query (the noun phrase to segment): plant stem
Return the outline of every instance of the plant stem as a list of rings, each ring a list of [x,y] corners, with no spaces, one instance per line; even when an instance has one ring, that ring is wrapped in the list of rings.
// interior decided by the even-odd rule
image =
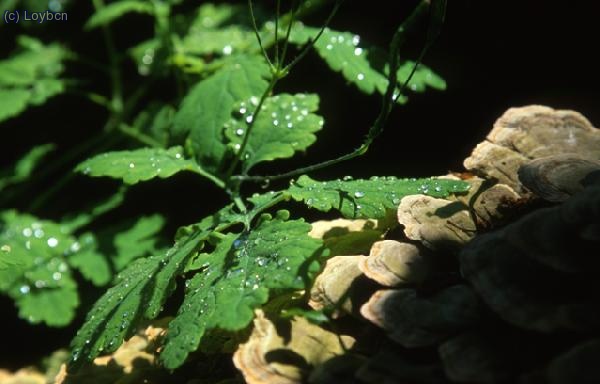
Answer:
[[[289,64],[285,67],[283,71],[287,73],[296,65],[301,61],[320,38],[341,6],[345,0],[337,0],[332,10],[328,16],[325,22],[317,35],[306,44],[296,58]]]
[[[277,74],[273,74],[269,84],[261,96],[260,100],[257,106],[255,112],[251,116],[252,120],[249,122],[247,122],[247,128],[241,145],[226,174],[226,179],[229,179],[244,154],[251,133],[257,119],[261,111],[263,105],[266,99],[270,94],[274,88],[277,82],[280,78]]]
[[[248,6],[252,24],[259,45],[262,53],[272,71],[274,67],[264,47],[256,21],[256,20],[253,9],[253,5],[252,0],[248,0]]]
[[[276,0],[276,8],[275,29],[274,33],[275,45],[274,47],[275,51],[275,67],[279,70],[282,62],[281,58],[279,56],[279,46],[278,35],[280,12],[280,5],[281,1],[280,0]]]
[[[112,34],[108,26],[104,25],[102,28],[110,63],[110,67],[109,71],[112,87],[112,97],[111,102],[112,110],[118,115],[122,113],[123,109],[123,97],[121,81],[121,73],[118,61],[119,61],[118,55],[112,36]],[[97,11],[105,6],[103,0],[93,0],[94,7]],[[115,127],[111,127],[113,130]]]
[[[426,0],[422,0],[407,20],[400,25],[393,36],[390,46],[389,65],[388,84],[383,99],[381,109],[375,121],[369,130],[363,143],[355,150],[337,158],[300,168],[281,174],[269,176],[255,176],[241,175],[231,177],[240,182],[246,181],[261,182],[288,178],[325,168],[360,156],[367,152],[372,143],[383,131],[388,118],[395,104],[397,99],[406,88],[426,52],[437,37],[440,31],[439,18],[444,16],[439,14],[431,14],[434,19],[430,23],[430,31],[433,27],[436,31],[428,34],[427,40],[410,74],[400,88],[400,93],[396,94],[397,84],[397,72],[400,64],[399,55],[399,48],[404,43],[406,31],[414,26],[416,19],[422,15],[430,1]],[[445,10],[445,4],[446,0],[433,0],[433,2],[439,1],[443,5],[436,10]],[[338,0],[337,5],[344,0]]]

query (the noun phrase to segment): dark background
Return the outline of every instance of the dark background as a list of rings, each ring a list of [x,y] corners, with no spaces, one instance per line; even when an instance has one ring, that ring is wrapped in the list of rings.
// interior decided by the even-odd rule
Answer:
[[[599,92],[600,83],[598,49],[599,6],[593,1],[498,1],[450,0],[444,33],[423,61],[447,80],[448,88],[445,92],[432,91],[412,97],[411,101],[394,112],[384,133],[374,144],[367,155],[313,175],[318,178],[340,177],[347,174],[362,177],[375,175],[426,176],[443,174],[449,170],[461,170],[462,161],[491,128],[494,121],[509,107],[536,104],[580,111],[596,126],[600,125]],[[297,159],[262,168],[256,171],[271,173],[341,155],[358,146],[378,112],[379,98],[363,95],[353,87],[346,86],[341,76],[333,73],[312,53],[282,85],[278,90],[317,92],[321,95],[322,112],[326,120],[325,130],[319,134],[319,142]],[[56,142],[60,151],[74,146],[102,127],[106,116],[101,109],[75,96],[59,97],[1,125],[1,166],[7,166],[34,144]],[[189,175],[178,175],[171,181],[157,181],[134,187],[129,193],[125,208],[115,213],[122,217],[135,216],[148,212],[161,212],[169,218],[170,229],[195,221],[224,204],[227,198],[209,183]],[[416,1],[362,1],[348,0],[331,26],[335,29],[352,31],[361,35],[364,41],[386,46],[398,22],[404,18]],[[0,353],[0,367],[29,362],[67,342],[73,336],[73,329],[53,330],[16,321],[16,311],[10,301],[3,297],[0,301],[0,328],[17,338],[11,342],[11,356]],[[92,8],[87,2],[77,1],[69,15],[69,21],[45,31],[31,31],[45,40],[67,35],[73,49],[105,61],[103,42],[99,33],[83,34],[79,29]],[[116,188],[117,182],[77,177],[38,214],[57,220],[66,209],[77,209],[103,192]],[[145,18],[133,16],[115,26],[120,48],[124,48],[151,34],[152,26]],[[23,31],[12,25],[3,25],[0,29],[0,57],[5,57],[12,47],[15,34]],[[107,88],[109,83],[97,74],[70,67],[68,74],[90,76],[90,84]],[[421,41],[418,34],[406,49],[406,58],[417,57]],[[53,185],[51,177],[38,186],[34,194]],[[27,195],[16,206],[27,211]],[[315,15],[317,24],[325,15]]]

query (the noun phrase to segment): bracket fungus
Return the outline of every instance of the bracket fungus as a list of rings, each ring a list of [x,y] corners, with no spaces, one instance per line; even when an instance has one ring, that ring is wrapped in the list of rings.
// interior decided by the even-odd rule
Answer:
[[[337,335],[311,323],[303,317],[296,317],[290,321],[285,321],[275,324],[265,316],[262,311],[257,310],[253,330],[247,342],[239,346],[233,357],[234,364],[242,373],[246,382],[250,384],[300,384],[308,377],[310,370],[336,356],[341,355],[354,344],[354,339],[348,336]]]
[[[585,159],[577,155],[567,154],[561,154],[532,160],[520,167],[518,171],[519,179],[525,187],[543,199],[552,202],[561,202],[566,200],[574,194],[583,190],[585,177],[595,171],[600,171],[600,160]]]
[[[360,259],[358,266],[365,275],[384,286],[392,287],[400,285],[416,285],[421,283],[427,278],[430,267],[424,250],[413,244],[391,240],[383,240],[373,244],[368,257]]]
[[[336,256],[327,260],[325,268],[316,279],[310,292],[309,306],[316,310],[321,310],[328,307],[336,308],[331,317],[337,318],[343,313],[351,313],[356,305],[356,294],[359,293],[354,285],[362,275],[359,265],[364,256]]]
[[[429,248],[434,249],[443,249],[447,248],[454,249],[459,248],[475,235],[476,227],[471,216],[462,203],[448,200],[435,198],[424,195],[413,195],[402,198],[398,209],[398,221],[405,227],[404,232],[409,239],[419,241]]]
[[[376,325],[384,329],[390,338],[405,347],[409,348],[430,346],[442,341],[456,332],[476,323],[480,318],[478,299],[472,290],[464,285],[457,285],[445,289],[429,297],[422,296],[414,289],[381,290],[376,292],[367,303],[361,307],[361,314],[367,319]]]
[[[497,179],[502,183],[507,184],[523,196],[527,196],[527,192],[518,180],[517,171],[527,161],[560,153],[574,153],[585,158],[600,159],[600,130],[594,128],[588,120],[578,112],[566,110],[556,110],[543,106],[534,105],[518,108],[512,108],[506,111],[495,123],[493,128],[484,141],[476,146],[472,154],[464,162],[465,168]]]
[[[463,276],[470,282],[477,293],[490,308],[506,321],[518,327],[544,332],[567,330],[600,330],[600,319],[595,310],[600,302],[600,285],[593,275],[600,265],[597,256],[600,252],[600,186],[590,186],[561,205],[535,211],[497,231],[477,236],[460,252],[460,265]]]
[[[143,329],[126,341],[112,354],[98,357],[91,364],[87,365],[75,374],[66,371],[66,364],[62,365],[58,374],[55,379],[55,384],[84,383],[102,384],[116,383],[120,384],[137,383],[154,383],[163,382],[168,376],[167,372],[156,365],[157,351],[166,332],[166,327],[170,317],[159,320],[153,321],[152,324]]]

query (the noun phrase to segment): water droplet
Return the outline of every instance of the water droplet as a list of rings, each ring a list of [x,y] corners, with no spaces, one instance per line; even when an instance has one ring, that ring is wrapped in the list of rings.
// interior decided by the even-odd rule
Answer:
[[[352,43],[355,47],[356,46],[360,43],[360,36],[358,35],[354,35],[352,39]]]
[[[354,196],[357,198],[361,198],[365,196],[365,193],[360,191],[356,191],[355,193],[354,191]]]
[[[255,96],[252,96],[250,99],[250,103],[255,106],[258,106],[259,100],[259,98]]]
[[[293,128],[293,124],[290,122],[287,123],[287,128]]]
[[[52,248],[57,246],[58,244],[58,240],[56,238],[52,237],[49,237],[47,241],[48,246]]]
[[[436,192],[441,192],[442,190],[443,189],[439,186],[435,186],[434,189]]]
[[[243,245],[243,241],[240,239],[236,239],[233,243],[233,247],[236,249],[238,249]]]
[[[394,205],[396,205],[400,204],[401,200],[402,199],[400,199],[396,197],[395,199],[394,197],[392,201]]]
[[[20,287],[19,290],[21,294],[26,294],[30,292],[30,287],[28,285],[24,285]]]
[[[33,233],[32,229],[30,228],[24,228],[22,232],[23,236],[28,237],[30,237]]]
[[[46,286],[46,282],[45,282],[41,280],[36,280],[34,284],[36,288],[42,288]]]
[[[277,113],[276,112],[272,112],[271,115],[271,117],[275,119],[276,117],[277,119]]]
[[[256,261],[257,264],[262,267],[266,265],[267,264],[267,260],[264,258],[257,258]]]
[[[363,49],[359,47],[357,47],[356,49],[355,47],[354,54],[355,56],[359,56],[362,55],[363,51]]]
[[[1,248],[0,246],[0,251],[5,252],[3,253],[8,253],[12,250],[10,245],[6,244],[4,244],[4,246],[3,244]]]
[[[273,120],[273,124],[274,126],[278,126],[279,125],[279,121],[277,120]]]
[[[248,115],[250,116],[247,116],[245,120],[248,124],[252,123],[253,119],[253,115]]]
[[[223,47],[222,51],[224,55],[230,55],[232,53],[233,49],[231,45],[227,45]]]
[[[30,250],[31,248],[31,242],[32,241],[28,240],[25,242],[25,246],[27,250]]]
[[[62,278],[62,274],[59,272],[54,272],[52,276],[53,280],[57,281],[61,279]]]
[[[242,136],[244,133],[245,132],[244,129],[240,128],[238,128],[235,132],[236,135],[238,136]]]
[[[357,79],[360,81],[364,80],[365,76],[363,73],[359,73],[357,76]]]
[[[331,44],[327,44],[326,48],[327,50],[331,50],[333,49],[333,45]]]
[[[68,269],[68,267],[66,263],[62,262],[62,263],[58,265],[60,266],[58,268],[59,272],[66,272]]]
[[[247,110],[245,107],[241,107],[239,110],[239,113],[243,115],[244,114],[248,111]]]
[[[337,38],[337,42],[339,43],[343,43],[345,40],[345,38],[341,35],[340,34]]]
[[[341,179],[344,181],[348,181],[353,180],[353,177],[351,176],[345,176]]]
[[[358,204],[356,206],[356,210],[358,210],[362,209],[362,206]]]
[[[44,232],[43,230],[38,228],[39,229],[35,229],[33,233],[36,238],[42,238],[44,236]]]
[[[148,54],[145,54],[142,58],[142,63],[146,65],[151,65],[153,61],[153,56]]]
[[[309,205],[309,206],[313,204],[313,200],[314,199],[310,198],[306,200],[306,204]]]
[[[135,165],[132,161],[129,165],[129,168],[134,168],[135,166]]]
[[[182,157],[181,153],[176,153],[175,156],[176,159],[181,159]]]

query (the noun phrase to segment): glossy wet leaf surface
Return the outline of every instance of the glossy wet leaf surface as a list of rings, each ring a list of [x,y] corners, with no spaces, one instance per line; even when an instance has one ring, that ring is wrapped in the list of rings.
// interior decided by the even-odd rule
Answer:
[[[361,39],[359,35],[348,32],[337,31],[327,28],[315,44],[316,51],[328,65],[331,69],[342,74],[346,80],[354,85],[367,94],[379,93],[384,94],[388,83],[386,72],[382,64],[386,61],[385,54],[376,49],[372,49],[361,43]],[[419,64],[407,88],[414,92],[424,92],[427,87],[443,90],[446,86],[444,80],[423,64]],[[318,35],[320,29],[297,23],[293,28],[290,41],[298,45],[304,44]],[[414,66],[414,61],[404,61],[398,71],[398,84],[402,85],[408,78]],[[401,103],[406,102],[406,98],[404,94],[397,100]]]
[[[229,153],[224,134],[224,125],[231,119],[231,112],[236,103],[255,97],[259,97],[267,87],[267,83],[265,79],[269,73],[269,69],[261,56],[243,56],[233,58],[222,68],[216,73],[195,85],[184,99],[180,108],[176,113],[173,126],[173,134],[175,138],[182,141],[189,140],[199,164],[209,172],[213,174],[219,174],[222,170],[224,157]]]
[[[243,170],[247,171],[260,162],[269,161],[280,158],[288,158],[293,156],[295,152],[303,151],[316,141],[315,133],[323,127],[324,122],[323,118],[313,113],[318,109],[319,99],[317,95],[311,94],[280,94],[266,99],[259,114],[254,122],[243,159]],[[254,119],[258,98],[254,97],[246,101],[240,103],[234,108],[233,117],[226,125],[225,134],[230,141],[234,152],[238,151],[249,125]]]
[[[86,175],[96,177],[105,176],[122,179],[127,184],[135,184],[141,181],[145,181],[156,177],[165,178],[169,177],[181,171],[194,171],[199,172],[199,167],[193,160],[185,159],[182,147],[173,147],[168,149],[156,148],[145,148],[129,151],[121,151],[109,152],[98,155],[81,163],[77,166],[76,170]]]
[[[249,232],[245,232],[239,235],[231,234],[224,236],[211,254],[200,255],[207,266],[186,283],[186,296],[175,319],[170,323],[164,348],[161,354],[161,361],[168,368],[173,369],[183,364],[187,355],[198,347],[204,333],[209,329],[239,330],[247,326],[253,320],[253,310],[267,302],[270,289],[302,289],[310,278],[318,269],[318,263],[310,258],[315,257],[321,246],[321,242],[308,236],[310,225],[302,220],[287,220],[287,214],[283,213],[277,217],[272,219],[268,216],[263,217],[260,223]]]
[[[73,319],[78,301],[77,287],[72,274],[72,269],[68,262],[68,258],[79,250],[79,242],[57,223],[41,220],[33,216],[12,211],[7,211],[0,214],[0,261],[6,254],[17,262],[10,263],[0,270],[0,291],[13,299],[19,309],[19,316],[32,323],[43,322],[51,326],[64,326]]]
[[[75,367],[98,356],[102,353],[108,353],[117,349],[126,337],[131,335],[137,323],[143,319],[153,319],[159,314],[166,299],[171,294],[175,287],[175,279],[182,271],[188,260],[197,250],[210,233],[205,231],[183,236],[167,253],[136,260],[118,276],[118,283],[107,291],[94,305],[89,312],[85,322],[71,344],[73,353],[70,363],[71,367]]]
[[[465,192],[470,188],[466,182],[446,179],[400,179],[393,177],[374,177],[368,180],[360,179],[354,180],[348,177],[341,180],[337,180],[321,182],[312,179],[307,176],[302,176],[291,185],[288,191],[294,200],[302,201],[308,206],[323,211],[335,209],[341,212],[344,217],[353,219],[358,218],[383,219],[386,215],[386,211],[396,208],[404,196],[418,194],[423,194],[435,197],[445,197],[452,193],[460,193]]]

